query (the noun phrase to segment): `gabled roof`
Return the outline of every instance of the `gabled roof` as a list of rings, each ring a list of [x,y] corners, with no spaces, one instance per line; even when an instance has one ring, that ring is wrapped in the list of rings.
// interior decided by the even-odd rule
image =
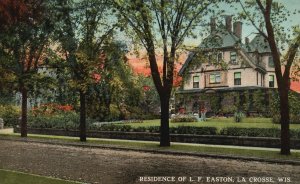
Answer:
[[[196,53],[194,52],[190,52],[187,59],[186,60],[181,68],[178,73],[181,77],[182,76],[185,70],[188,66],[189,64],[192,60]]]
[[[241,40],[236,36],[232,33],[225,29],[224,25],[220,25],[219,29],[218,29],[203,40],[203,42],[197,47],[201,48],[212,49],[216,49],[229,47],[233,47],[241,42]]]
[[[236,36],[232,33],[227,30],[226,30],[224,25],[220,25],[218,29],[203,40],[201,44],[198,47],[198,48],[203,49],[218,49],[225,48],[234,47],[239,44],[240,44],[241,40]],[[196,53],[194,52],[190,52],[187,59],[186,60],[179,72],[179,75],[183,75],[184,72],[187,67],[192,60]]]
[[[257,51],[261,53],[268,52],[270,51],[267,41],[266,43],[264,37],[259,34],[250,42],[247,46],[241,43],[241,39],[234,35],[233,33],[226,30],[224,25],[220,25],[218,29],[214,32],[213,32],[206,38],[203,41],[198,47],[198,48],[203,49],[212,49],[233,48],[238,48],[239,53],[249,65],[260,72],[264,73],[266,72],[264,68],[256,63],[254,58],[251,57],[247,52],[249,52],[259,50]],[[179,72],[179,75],[183,75],[184,72],[194,57],[196,53],[191,51],[182,67]]]
[[[271,52],[268,41],[260,34],[257,34],[249,44],[247,45],[246,46],[248,52],[253,52],[257,51],[259,53],[269,53]]]

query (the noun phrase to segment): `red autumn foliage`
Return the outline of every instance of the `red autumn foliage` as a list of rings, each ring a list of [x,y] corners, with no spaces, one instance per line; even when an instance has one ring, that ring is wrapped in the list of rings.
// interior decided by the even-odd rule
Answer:
[[[141,58],[129,56],[128,59],[129,64],[132,68],[135,74],[138,74],[146,76],[146,77],[151,76],[151,70],[149,66],[148,62],[146,58]],[[173,86],[176,87],[180,86],[182,79],[183,78],[179,76],[178,73],[182,65],[182,64],[185,60],[185,56],[186,57],[183,53],[182,57],[180,57],[179,61],[180,62],[175,64]],[[158,68],[160,73],[162,73],[162,56],[157,56],[159,62],[158,63]]]
[[[29,24],[35,24],[39,22],[42,18],[43,12],[44,11],[43,4],[43,0],[1,0],[0,3],[0,21],[1,27],[0,29],[6,29],[6,28],[15,24],[21,23],[21,22]]]
[[[28,7],[27,6],[23,0],[1,0],[0,3],[0,23],[2,26],[14,24],[14,23],[18,22],[24,18],[28,11]]]
[[[292,81],[291,84],[290,89],[299,93],[300,93],[300,81]]]
[[[39,115],[51,115],[59,113],[68,112],[73,110],[73,107],[70,105],[62,105],[54,103],[48,103],[50,104],[45,104],[38,106],[40,107],[32,108],[31,110],[32,114],[36,116]]]
[[[144,87],[143,85],[143,90],[145,91],[149,91],[151,89],[150,86],[145,85]]]

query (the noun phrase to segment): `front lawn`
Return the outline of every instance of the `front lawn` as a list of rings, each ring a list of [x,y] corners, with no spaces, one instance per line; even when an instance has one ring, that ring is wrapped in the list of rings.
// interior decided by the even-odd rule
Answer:
[[[280,128],[280,124],[273,124],[271,118],[243,118],[242,122],[238,123],[234,122],[233,118],[209,118],[207,121],[203,122],[192,122],[174,123],[170,122],[170,127],[185,126],[207,127],[216,127],[219,131],[224,128],[230,127],[249,128]],[[146,120],[142,123],[131,123],[125,124],[135,127],[159,126],[160,126],[160,120],[156,119],[158,120]],[[291,124],[290,127],[292,129],[300,129],[300,124]]]
[[[124,140],[112,139],[88,138],[86,143],[81,143],[77,137],[58,136],[42,135],[38,135],[28,134],[28,138],[30,138],[33,140],[40,140],[57,141],[61,143],[77,143],[80,145],[84,144],[89,145],[89,143],[96,145],[105,146],[115,146],[125,148],[143,149],[150,150],[173,151],[178,151],[188,153],[196,153],[207,154],[220,155],[235,156],[250,157],[268,159],[291,160],[300,161],[300,154],[299,150],[292,150],[291,152],[292,154],[287,156],[279,154],[279,149],[273,148],[262,148],[252,147],[232,146],[212,145],[200,144],[178,143],[173,142],[170,147],[159,147],[159,142],[147,141]],[[10,137],[15,139],[21,135],[14,133],[12,134],[0,134],[0,137]],[[1,173],[0,174],[0,178],[2,178]],[[11,184],[9,183],[3,183],[6,184]],[[65,184],[63,183],[57,183],[60,184]],[[52,184],[51,182],[47,184]]]
[[[45,184],[79,184],[79,182],[74,182],[68,181],[52,178],[35,175],[28,174],[19,172],[3,170],[0,169],[0,183],[3,184]]]

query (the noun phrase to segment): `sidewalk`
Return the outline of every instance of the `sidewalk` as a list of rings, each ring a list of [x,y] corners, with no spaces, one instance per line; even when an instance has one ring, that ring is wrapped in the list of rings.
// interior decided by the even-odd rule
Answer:
[[[0,140],[5,140],[21,142],[39,143],[46,144],[56,145],[77,147],[86,148],[91,148],[108,149],[126,151],[134,151],[150,153],[172,155],[190,156],[201,157],[206,157],[220,159],[229,159],[249,161],[254,161],[283,164],[300,165],[300,160],[294,160],[266,158],[239,155],[229,154],[220,153],[220,154],[213,153],[209,153],[193,151],[176,150],[167,148],[161,148],[159,147],[155,148],[151,147],[149,148],[134,146],[112,144],[90,143],[97,141],[106,141],[118,143],[122,142],[127,143],[134,143],[141,144],[139,143],[152,144],[158,144],[158,142],[150,141],[121,140],[115,139],[88,138],[88,142],[78,142],[77,138],[73,137],[67,137],[67,140],[62,140],[61,136],[57,136],[57,138],[53,138],[49,139],[46,135],[43,139],[43,135],[37,136],[35,137],[23,138],[15,136],[11,136],[12,131],[10,128],[5,130],[0,130],[0,135],[2,134],[4,136],[0,136]],[[273,148],[249,147],[238,146],[216,145],[197,144],[172,142],[172,145],[176,146],[177,145],[200,147],[202,146],[214,148],[226,148],[248,150],[276,151],[279,153],[279,149]],[[293,153],[297,152],[299,154],[300,150],[292,150]]]
[[[254,150],[258,150],[275,151],[280,151],[280,149],[278,148],[274,148],[256,147],[243,146],[225,145],[220,145],[204,144],[188,143],[172,142],[172,145],[178,145],[195,146],[206,146],[211,147],[228,148],[239,149]],[[87,138],[90,140],[103,140],[119,142],[131,142],[148,143],[158,143],[154,141],[142,141],[132,140],[116,139],[112,139],[94,138]],[[11,134],[13,133],[13,129],[11,128],[7,128],[9,129],[2,129],[0,130],[0,134]],[[300,150],[292,149],[290,150],[293,152],[299,152],[300,154]]]
[[[13,128],[7,128],[3,129],[0,129],[0,134],[9,134],[13,133]]]

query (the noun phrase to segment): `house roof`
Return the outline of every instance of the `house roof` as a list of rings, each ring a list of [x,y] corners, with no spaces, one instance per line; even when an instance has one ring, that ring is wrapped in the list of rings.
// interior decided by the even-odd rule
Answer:
[[[202,42],[198,47],[198,48],[203,49],[212,49],[233,48],[238,48],[239,53],[250,66],[254,68],[260,72],[264,73],[266,72],[264,68],[256,63],[254,58],[250,56],[247,52],[256,51],[257,49],[259,53],[269,52],[270,50],[268,44],[263,37],[258,34],[256,36],[249,44],[250,45],[244,45],[241,41],[241,39],[236,36],[233,32],[229,32],[225,27],[224,25],[220,25],[218,29],[210,34],[207,38],[205,38]],[[196,54],[195,52],[190,52],[187,59],[186,60],[179,72],[179,75],[183,75],[184,72]]]
[[[238,44],[241,43],[241,40],[231,32],[230,32],[227,30],[226,30],[224,25],[220,25],[218,29],[203,40],[203,42],[197,47],[202,48],[206,48],[216,49],[220,48],[233,47]]]
[[[248,45],[246,45],[246,48],[248,52],[255,52],[257,51],[259,53],[269,53],[271,52],[269,44],[265,38],[260,34],[258,33]]]
[[[178,75],[179,74],[181,76],[182,76],[185,70],[188,66],[189,64],[192,60],[196,53],[194,52],[190,52],[188,55],[187,59],[186,60],[183,65],[179,71]]]

